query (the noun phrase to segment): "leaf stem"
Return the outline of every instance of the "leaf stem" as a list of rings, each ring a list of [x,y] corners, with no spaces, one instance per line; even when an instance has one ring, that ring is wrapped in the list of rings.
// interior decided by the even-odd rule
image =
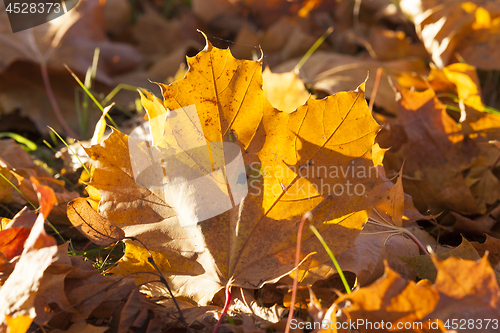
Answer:
[[[425,255],[429,255],[428,251],[425,248],[421,242],[408,230],[404,228],[400,228],[400,231],[411,239],[411,240],[415,242],[419,248]]]
[[[217,333],[219,328],[225,317],[227,313],[229,306],[231,302],[232,295],[231,294],[231,285],[232,284],[228,283],[225,290],[226,298],[225,304],[220,317],[214,329],[213,333]]]

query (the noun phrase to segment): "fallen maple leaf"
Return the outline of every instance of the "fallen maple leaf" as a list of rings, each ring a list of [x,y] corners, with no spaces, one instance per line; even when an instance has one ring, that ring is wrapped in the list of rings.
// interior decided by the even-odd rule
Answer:
[[[321,327],[320,332],[372,332],[376,330],[382,332],[445,332],[458,328],[456,321],[482,323],[473,327],[482,332],[496,332],[498,328],[500,289],[493,270],[485,257],[477,261],[465,260],[452,257],[442,261],[432,258],[433,262],[437,269],[437,278],[433,285],[427,280],[422,280],[417,283],[404,279],[386,265],[384,276],[371,285],[340,297],[330,309],[324,309],[316,302],[310,302],[310,313],[314,315],[315,327]]]
[[[67,208],[68,217],[72,222],[72,223],[77,229],[94,243],[98,245],[108,245],[113,242],[121,240],[125,237],[123,230],[119,228],[101,216],[94,210],[89,202],[84,198],[77,198],[68,203],[68,210]],[[90,225],[87,221],[91,221]]]
[[[457,124],[446,112],[444,105],[436,98],[433,90],[429,89],[423,92],[411,91],[398,87],[399,94],[398,107],[398,119],[396,123],[404,130],[386,141],[384,132],[378,139],[381,147],[395,147],[388,151],[384,160],[384,167],[388,170],[395,172],[399,170],[404,160],[405,164],[403,179],[405,188],[412,197],[418,209],[422,211],[430,209],[433,214],[438,214],[445,208],[466,214],[480,213],[485,211],[484,199],[477,195],[473,196],[471,189],[462,172],[470,167],[471,160],[479,155],[479,149],[475,149],[476,143],[464,139]],[[391,130],[397,130],[399,126],[391,126]]]
[[[360,234],[356,239],[352,248],[335,256],[342,270],[355,273],[357,280],[356,284],[362,286],[368,285],[380,277],[384,271],[384,262],[399,274],[408,279],[413,279],[415,275],[414,269],[394,255],[411,257],[419,255],[418,245],[407,235],[417,239],[408,228],[418,220],[428,218],[420,214],[414,207],[410,196],[403,193],[402,176],[402,169],[396,183],[387,182],[375,189],[372,193],[376,202],[367,223]],[[302,283],[311,284],[309,276],[314,277],[318,275],[324,276],[333,274],[338,272],[332,263],[328,263],[317,268],[309,270],[304,275],[300,272],[299,276],[303,276]]]
[[[378,176],[371,158],[371,150],[378,126],[371,116],[363,96],[363,84],[357,91],[343,92],[319,101],[310,98],[306,104],[290,114],[275,110],[266,99],[262,89],[261,62],[237,60],[226,50],[215,49],[208,41],[206,48],[195,57],[188,59],[190,68],[185,78],[168,86],[160,84],[164,97],[164,102],[145,92],[142,101],[148,112],[153,140],[151,147],[116,131],[100,144],[86,149],[90,157],[96,161],[91,185],[100,191],[99,214],[125,231],[126,236],[139,238],[149,249],[127,239],[126,253],[113,272],[122,275],[155,270],[147,263],[150,252],[159,268],[167,277],[175,294],[191,298],[201,304],[208,303],[216,292],[227,285],[256,288],[288,274],[294,267],[296,232],[295,227],[303,212],[312,211],[315,218],[314,224],[336,253],[344,251],[352,245],[367,219],[372,204],[365,194],[385,181]],[[152,165],[143,184],[136,173],[139,164],[149,164],[148,152],[155,155],[163,149],[180,153],[186,166],[177,171],[201,172],[201,159],[191,158],[185,153],[190,144],[210,144],[213,155],[218,142],[235,142],[243,151],[250,194],[227,211],[197,224],[199,216],[215,206],[200,206],[194,211],[186,208],[192,198],[184,190],[173,193],[168,202],[162,183],[154,185],[154,172],[157,180],[163,177]],[[203,134],[199,139],[196,121],[180,122],[182,126],[166,125],[167,108],[171,117],[198,117]],[[321,246],[309,231],[302,239],[303,258]],[[358,186],[358,193],[350,195],[339,192],[342,185]],[[136,282],[144,283],[156,278],[152,274],[143,274]],[[164,293],[163,287],[157,283],[146,286],[154,292]],[[315,254],[315,261],[321,264],[328,260],[327,254]],[[142,153],[140,159],[131,159],[131,151]],[[199,192],[208,200],[217,193],[212,191],[208,197],[206,192]],[[317,172],[329,168],[330,172],[321,175]]]

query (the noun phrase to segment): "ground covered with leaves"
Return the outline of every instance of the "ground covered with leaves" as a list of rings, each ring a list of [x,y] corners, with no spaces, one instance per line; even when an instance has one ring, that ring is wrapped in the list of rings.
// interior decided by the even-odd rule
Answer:
[[[12,34],[4,6],[0,11],[0,332],[380,332],[498,332],[500,315],[500,2],[481,0],[355,0],[255,0],[177,1],[80,0],[74,9],[53,21]]]

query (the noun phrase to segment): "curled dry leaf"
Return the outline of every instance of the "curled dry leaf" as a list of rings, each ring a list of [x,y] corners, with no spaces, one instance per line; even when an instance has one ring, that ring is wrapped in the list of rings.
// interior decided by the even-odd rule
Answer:
[[[258,288],[287,274],[294,268],[296,225],[304,212],[313,211],[315,225],[337,254],[350,248],[368,217],[372,202],[365,194],[385,181],[378,174],[371,157],[371,150],[378,126],[371,116],[363,96],[364,84],[355,91],[343,92],[322,100],[309,99],[306,104],[290,114],[275,110],[266,99],[262,87],[261,61],[235,60],[227,50],[219,50],[207,42],[206,48],[188,61],[190,68],[185,78],[170,85],[161,85],[164,102],[145,92],[142,101],[149,114],[153,144],[149,146],[116,131],[100,144],[85,150],[94,161],[95,169],[91,185],[98,189],[101,197],[98,213],[125,231],[126,236],[137,237],[148,247],[161,271],[166,275],[173,290],[202,304],[209,302],[214,294],[227,284],[250,288]],[[193,201],[189,193],[175,192],[168,200],[163,186],[140,186],[134,175],[135,160],[131,160],[131,148],[153,153],[169,147],[183,154],[186,146],[196,141],[200,145],[210,144],[212,148],[222,141],[234,142],[240,147],[246,170],[248,194],[239,205],[197,224],[198,216],[218,202],[192,212],[185,204]],[[135,272],[155,272],[148,262],[149,252],[135,242],[127,240],[126,253],[113,272],[123,275]],[[176,111],[169,115],[184,115],[194,103],[196,112],[190,115],[198,117],[203,136],[198,141],[190,131],[191,123],[172,131],[166,127],[167,109]],[[311,231],[303,236],[303,258],[320,246]],[[188,160],[182,170],[199,170],[200,160]],[[316,266],[328,260],[326,253],[314,255]],[[164,292],[160,284],[148,284],[152,293]],[[144,283],[156,278],[144,273],[136,282]],[[354,185],[358,186],[358,195],[353,194]],[[148,161],[148,155],[144,155],[139,161]],[[339,192],[343,183],[346,193]],[[217,193],[212,191],[209,200]]]
[[[417,33],[437,66],[441,68],[453,62],[458,57],[467,63],[482,69],[491,70],[496,70],[500,69],[498,62],[498,43],[500,39],[499,29],[500,5],[497,1],[479,0],[447,0],[443,1],[425,0],[400,0],[400,6],[403,12],[413,20]]]
[[[84,198],[77,198],[68,203],[68,207],[67,211],[68,217],[73,225],[84,235],[95,244],[104,246],[117,241],[122,240],[125,236],[123,230],[119,228],[111,222],[100,215],[94,210],[89,202]]]

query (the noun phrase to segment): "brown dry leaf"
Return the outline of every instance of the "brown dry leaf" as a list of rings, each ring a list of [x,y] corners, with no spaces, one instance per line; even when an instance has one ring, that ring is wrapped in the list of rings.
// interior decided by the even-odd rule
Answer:
[[[480,256],[484,256],[485,252],[488,251],[488,259],[491,265],[496,271],[500,271],[500,239],[496,238],[486,235],[486,240],[484,243],[472,242],[470,243],[477,251]]]
[[[439,302],[433,312],[427,318],[436,318],[444,322],[449,319],[454,318],[459,318],[467,322],[470,320],[480,321],[486,323],[488,319],[491,320],[492,325],[488,327],[484,326],[480,327],[480,332],[498,332],[498,326],[492,323],[500,321],[500,290],[495,273],[490,265],[486,256],[478,261],[464,260],[452,257],[442,261],[433,258],[433,260],[438,272],[436,280],[433,287],[439,291],[440,297]]]
[[[403,278],[386,265],[384,276],[371,285],[360,289],[346,295],[341,296],[328,311],[323,310],[316,315],[315,322],[321,322],[326,319],[327,323],[320,332],[353,332],[346,329],[335,330],[335,326],[345,322],[351,324],[363,319],[363,324],[350,326],[360,332],[374,332],[373,324],[384,322],[384,326],[377,327],[379,332],[389,332],[388,327],[396,328],[401,325],[422,320],[433,311],[439,300],[439,292],[430,286],[428,281],[424,280],[417,283]],[[342,313],[339,317],[335,317],[339,307]],[[400,330],[404,332],[422,332],[417,330]],[[428,323],[424,322],[421,327],[425,328]],[[348,301],[347,305],[341,305]]]
[[[254,28],[250,25],[245,25],[237,31],[237,36],[234,45],[231,46],[231,50],[235,57],[245,59],[256,59],[261,52],[262,49],[266,55],[265,61],[267,65],[272,67],[293,58],[300,58],[295,61],[294,67],[298,63],[299,59],[306,54],[309,49],[327,28],[328,26],[316,31],[311,31],[309,21],[287,16],[283,16],[278,19],[267,29],[263,31]],[[286,71],[292,70],[289,67]],[[362,81],[364,78],[357,83]]]
[[[104,326],[96,326],[89,324],[84,321],[80,321],[80,322],[75,323],[72,325],[66,330],[58,330],[60,329],[51,330],[51,332],[58,333],[103,333],[109,329],[108,327]]]
[[[77,198],[68,203],[67,214],[73,225],[84,235],[95,244],[104,246],[123,239],[125,235],[123,231],[108,220],[104,218],[96,212],[86,198]],[[92,221],[90,224],[86,221]]]
[[[148,79],[157,82],[165,82],[169,76],[174,76],[180,65],[185,63],[185,57],[189,50],[197,50],[203,45],[197,41],[201,39],[196,30],[197,28],[195,19],[191,13],[183,13],[178,17],[167,21],[162,15],[155,10],[146,2],[144,5],[144,14],[138,17],[137,21],[131,29],[132,34],[137,44],[139,49],[146,59],[148,66],[147,72],[142,72],[146,83]]]
[[[110,42],[106,36],[104,26],[103,8],[104,3],[97,0],[80,0],[74,8],[66,14],[39,26],[13,34],[10,30],[5,10],[0,15],[0,68],[0,72],[16,61],[23,60],[40,64],[44,62],[49,68],[63,70],[66,63],[72,70],[81,73],[85,73],[92,63],[95,48],[100,48],[100,56],[97,73],[97,79],[111,85],[110,75],[133,68],[140,60],[140,56],[135,49],[125,44]]]
[[[497,222],[497,220],[500,215],[500,206],[495,207],[495,208],[481,216],[474,218],[474,219],[463,216],[454,212],[449,213],[454,218],[453,225],[453,231],[457,233],[463,232],[467,233],[471,233],[477,235],[488,234],[495,237],[499,237],[500,235],[499,233],[493,230]]]
[[[124,230],[126,235],[136,237],[146,244],[160,270],[166,274],[174,292],[203,304],[209,302],[214,294],[226,285],[256,288],[287,274],[294,268],[296,225],[304,212],[313,211],[314,223],[334,252],[339,253],[351,247],[367,218],[371,205],[365,194],[385,180],[379,178],[371,158],[371,150],[378,126],[373,119],[363,98],[363,84],[357,91],[343,92],[319,101],[312,99],[291,114],[275,110],[265,98],[262,88],[261,62],[236,60],[225,50],[218,50],[209,43],[196,57],[188,58],[190,68],[185,78],[168,86],[161,85],[165,101],[161,101],[152,95],[145,94],[142,101],[149,114],[153,144],[147,149],[145,143],[115,131],[103,142],[87,149],[89,156],[96,161],[92,185],[100,191],[99,214]],[[210,197],[192,197],[181,189],[175,191],[168,201],[160,178],[152,173],[146,179],[153,187],[143,183],[133,174],[137,162],[149,161],[147,155],[142,155],[131,164],[131,151],[156,154],[158,149],[170,149],[186,156],[183,148],[211,144],[213,148],[223,141],[235,142],[242,149],[248,182],[248,194],[239,205],[197,224],[219,204],[213,199],[223,189],[210,190]],[[154,270],[148,263],[148,251],[135,242],[127,241],[126,253],[114,272],[121,275]],[[179,127],[169,129],[165,122],[168,108],[180,117],[194,110],[198,111],[189,114],[200,119],[200,132],[190,121]],[[306,232],[302,240],[303,257],[317,249],[319,244],[311,232]],[[188,158],[180,169],[184,172],[200,172],[201,161]],[[317,266],[329,260],[325,252],[314,256]],[[151,291],[165,293],[160,284],[148,284]],[[156,277],[144,273],[137,281],[146,283]],[[195,200],[198,210],[190,208],[191,200]],[[210,205],[202,206],[201,201],[211,199]],[[146,172],[156,172],[153,164]],[[174,177],[178,172],[166,174]]]
[[[88,262],[84,261],[82,256],[68,256],[68,243],[58,246],[56,260],[45,271],[35,298],[35,308],[36,314],[35,323],[65,329],[69,323],[77,323],[84,320],[91,315],[94,317],[106,319],[110,317],[116,309],[120,310],[124,306],[131,291],[136,288],[132,278],[108,276],[104,276]]]
[[[400,228],[408,227],[415,221],[426,218],[416,210],[409,195],[404,194],[402,180],[402,169],[395,185],[388,182],[376,189],[372,194],[376,201],[375,205],[364,229],[356,239],[353,248],[339,254],[336,258],[343,271],[349,271],[356,274],[357,284],[363,286],[370,284],[381,276],[384,271],[384,260],[394,270],[408,279],[413,279],[416,275],[407,264],[400,260],[397,256],[415,256],[419,254],[418,246],[414,242],[404,235]],[[307,272],[313,276],[324,275],[325,266]],[[327,266],[330,274],[338,272],[330,262]],[[303,282],[308,282],[307,276]]]
[[[51,264],[53,255],[57,252],[57,248],[55,239],[47,234],[44,229],[45,216],[41,213],[39,213],[29,235],[24,244],[24,248],[12,272],[4,283],[0,288],[0,331],[18,328],[21,333],[23,328],[27,329],[36,314],[35,307],[35,300],[36,294],[39,290],[42,277],[47,267]],[[41,212],[48,215],[52,206],[55,204],[55,195],[52,189],[47,186],[36,184],[41,205]]]
[[[416,27],[416,31],[438,68],[442,68],[451,63],[458,57],[462,58],[469,64],[485,70],[496,70],[500,69],[498,61],[499,54],[498,44],[500,40],[500,5],[497,1],[481,0],[447,0],[443,1],[429,0],[400,0],[400,6],[404,13],[412,19]]]
[[[2,116],[1,131],[33,132],[47,133],[49,125],[60,133],[62,130],[49,100],[38,65],[22,61],[16,61],[0,75],[0,115]],[[77,83],[70,74],[57,70],[50,70],[49,75],[53,92],[58,105],[64,116],[65,121],[75,128],[79,121],[77,112],[75,110],[75,90]],[[89,112],[89,122],[97,121],[99,110],[95,112]],[[103,85],[97,84],[99,91]]]
[[[67,64],[73,71],[84,74],[92,64],[95,49],[99,47],[100,53],[97,71],[97,80],[107,85],[113,85],[112,76],[124,71],[128,71],[138,65],[141,60],[141,54],[129,45],[109,41],[106,35],[103,11],[105,1],[93,0],[80,0],[76,6],[66,14],[39,26],[15,33],[11,33],[5,9],[0,12],[0,73],[4,72],[12,64],[15,69],[13,75],[9,75],[10,69],[2,77],[2,82],[9,82],[1,85],[0,103],[3,114],[9,114],[20,108],[22,116],[29,118],[33,121],[41,133],[46,133],[48,124],[60,130],[59,123],[53,113],[52,108],[47,98],[45,88],[39,74],[34,77],[33,71],[39,73],[40,68],[35,67],[30,71],[24,71],[25,67],[35,64],[47,68],[51,78],[51,83],[61,110],[71,126],[77,123],[74,100],[67,95],[74,96],[74,80],[68,81],[69,75],[61,75],[61,71],[66,72],[63,65]],[[58,82],[62,77],[65,82]],[[14,63],[19,62],[21,66]]]
[[[471,192],[474,197],[481,213],[488,211],[487,208],[496,203],[500,198],[500,181],[492,171],[491,163],[482,157],[478,157],[474,162],[465,178],[465,184],[469,187]]]
[[[374,332],[373,326],[379,324],[378,332],[396,331],[407,332],[446,332],[445,325],[450,329],[458,329],[451,319],[463,320],[467,323],[471,320],[484,323],[478,331],[483,332],[496,332],[498,327],[493,323],[500,318],[499,304],[500,290],[493,270],[485,257],[477,261],[457,259],[452,257],[442,261],[432,258],[438,271],[436,281],[433,285],[427,280],[422,280],[418,283],[406,280],[386,266],[385,275],[369,287],[362,288],[350,294],[341,296],[332,307],[326,311],[322,309],[318,311],[318,304],[311,303],[310,308],[316,324],[326,320],[326,326],[320,332],[353,332],[346,329],[336,330],[335,326],[347,322],[360,332]],[[336,314],[340,308],[342,314],[337,318]],[[486,329],[486,321],[491,322]],[[382,328],[382,322],[386,323]]]
[[[60,205],[55,207],[51,212],[51,217],[57,218],[66,217],[66,210],[63,204],[79,196],[77,192],[70,192],[64,188],[64,181],[54,179],[50,173],[42,167],[35,164],[28,153],[21,148],[13,139],[0,140],[0,172],[11,182],[20,189],[20,190],[29,201],[36,205],[38,201],[38,197],[33,185],[31,177],[50,187],[54,190],[57,201]],[[2,178],[0,181],[0,201],[6,203],[28,204],[25,198],[18,193],[9,183]]]
[[[438,214],[445,208],[466,214],[483,213],[485,209],[481,197],[474,197],[466,181],[462,171],[467,169],[472,159],[478,155],[475,143],[470,140],[465,140],[456,122],[447,114],[444,106],[435,96],[434,91],[430,89],[422,92],[411,91],[398,87],[398,119],[396,123],[404,132],[388,138],[381,134],[378,141],[382,147],[394,147],[385,154],[384,167],[388,170],[398,171],[405,160],[405,165],[403,178],[405,189],[412,197],[417,208],[421,211],[431,210],[432,214]],[[390,130],[396,130],[398,126],[391,126]]]
[[[396,31],[388,29],[376,25],[369,28],[369,35],[367,39],[367,42],[372,55],[379,61],[384,61],[400,59],[410,57],[418,57],[423,59],[427,59],[427,52],[423,45],[419,40],[417,43],[412,43],[410,38],[401,30]]]
[[[193,0],[193,11],[203,22],[216,28],[237,32],[242,25],[242,21],[246,18],[251,18],[251,23],[260,29],[266,30],[282,17],[307,18],[313,12],[321,13],[322,12],[335,10],[338,1],[330,0],[301,0],[297,1],[277,0],[220,0],[214,1],[209,4],[202,0]]]
[[[472,245],[464,238],[462,238],[462,242],[459,246],[447,253],[442,253],[434,255],[421,255],[410,258],[405,258],[400,255],[400,259],[409,264],[411,269],[415,271],[420,279],[426,279],[434,282],[436,278],[437,272],[433,259],[435,255],[435,257],[440,260],[443,260],[452,257],[468,260],[479,260],[481,257]]]
[[[263,78],[263,90],[268,101],[277,109],[289,113],[293,112],[300,106],[304,105],[311,94],[306,90],[302,81],[293,70],[290,72],[278,74],[274,73],[267,67],[262,74]]]
[[[130,26],[132,19],[132,7],[131,3],[125,0],[106,0],[104,7],[104,20],[106,27],[106,31],[113,34],[117,34],[121,32]]]
[[[388,76],[397,76],[403,72],[414,72],[420,75],[427,74],[426,64],[421,59],[415,58],[403,59],[388,61],[376,61],[366,55],[356,57],[347,55],[327,52],[322,52],[316,51],[309,59],[300,70],[300,77],[306,84],[310,84],[317,90],[326,92],[331,94],[355,88],[359,82],[365,80],[369,72],[369,77],[366,86],[367,98],[371,98],[371,95],[375,81],[377,69],[382,68],[385,70],[381,77],[380,82],[374,104],[392,113],[396,113],[395,92],[388,80]],[[278,73],[290,71],[297,64],[300,59],[294,59],[273,68],[274,73]]]

